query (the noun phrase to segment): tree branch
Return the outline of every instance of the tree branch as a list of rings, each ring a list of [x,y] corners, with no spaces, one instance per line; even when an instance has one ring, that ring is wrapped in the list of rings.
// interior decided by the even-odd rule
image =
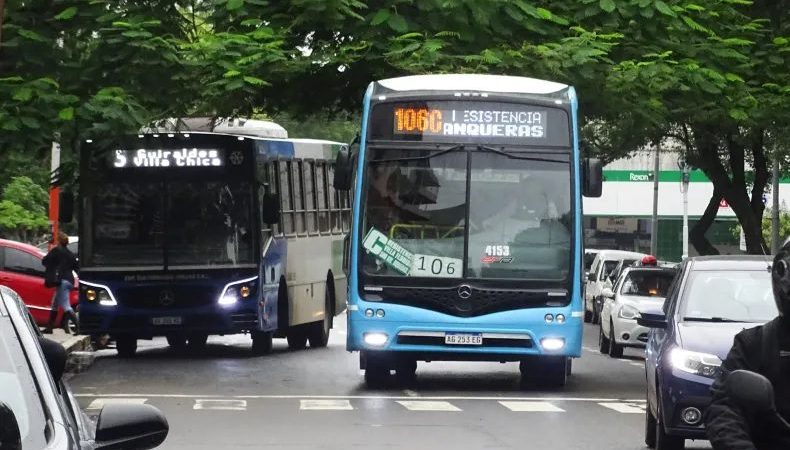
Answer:
[[[753,211],[757,214],[758,218],[762,218],[762,214],[765,208],[762,197],[768,182],[768,172],[767,161],[765,153],[764,143],[765,135],[764,130],[760,129],[755,131],[752,137],[752,143],[753,162],[755,174],[754,185],[752,191],[751,204]]]

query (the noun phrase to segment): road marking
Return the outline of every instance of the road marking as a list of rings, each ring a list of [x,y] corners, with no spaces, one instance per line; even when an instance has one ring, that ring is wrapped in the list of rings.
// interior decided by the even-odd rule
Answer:
[[[192,410],[221,410],[242,411],[246,411],[247,408],[247,404],[246,400],[241,400],[229,399],[225,400],[211,399],[196,399]]]
[[[416,392],[412,390],[406,389],[402,392],[406,395],[410,397],[417,397],[421,396]]]
[[[352,410],[354,409],[349,400],[326,400],[304,399],[300,399],[300,410]]]
[[[346,399],[353,400],[357,399],[364,400],[410,400],[414,397],[402,396],[370,395],[276,395],[230,395],[226,396],[220,395],[172,394],[102,394],[80,393],[74,397],[83,398],[143,398],[204,399],[305,399]],[[419,399],[426,400],[441,400],[448,401],[457,400],[486,401],[490,400],[501,401],[546,401],[551,402],[555,401],[564,402],[625,402],[632,403],[645,402],[645,399],[634,399],[591,397],[529,397],[507,396],[426,396]]]
[[[645,412],[645,405],[640,405],[632,403],[623,403],[603,402],[598,403],[598,404],[607,408],[611,409],[620,413],[633,414],[641,414]]]
[[[566,411],[548,402],[539,402],[517,401],[500,401],[499,403],[514,412],[564,412]]]
[[[145,404],[148,398],[133,398],[113,397],[111,398],[98,398],[92,401],[86,409],[89,410],[101,410],[105,405],[112,404]]]
[[[461,409],[446,401],[396,401],[409,410],[414,411],[451,411],[455,412],[462,411]]]

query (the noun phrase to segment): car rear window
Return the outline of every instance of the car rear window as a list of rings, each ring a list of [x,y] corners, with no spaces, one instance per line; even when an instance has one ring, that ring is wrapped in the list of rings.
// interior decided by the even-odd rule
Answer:
[[[626,274],[619,292],[624,295],[642,296],[649,297],[666,297],[670,285],[671,285],[674,276],[673,272],[654,270],[632,270]]]
[[[777,317],[778,311],[773,296],[770,274],[766,269],[757,271],[695,271],[690,274],[683,296],[683,319],[723,319],[728,321],[764,323]]]

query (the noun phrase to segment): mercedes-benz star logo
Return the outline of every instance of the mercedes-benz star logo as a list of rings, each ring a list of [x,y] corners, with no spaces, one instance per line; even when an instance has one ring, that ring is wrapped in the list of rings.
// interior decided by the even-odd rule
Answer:
[[[233,151],[230,156],[230,160],[233,165],[240,165],[243,163],[244,157],[243,153],[239,151]]]
[[[162,290],[159,295],[159,301],[162,306],[170,306],[174,304],[175,300],[175,296],[172,290]]]
[[[472,294],[472,288],[468,285],[460,285],[457,291],[458,295],[461,299],[467,299],[471,298]]]

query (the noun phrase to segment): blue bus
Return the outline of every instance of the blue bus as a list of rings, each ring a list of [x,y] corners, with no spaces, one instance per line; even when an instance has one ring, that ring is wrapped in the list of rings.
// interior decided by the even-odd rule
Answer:
[[[79,313],[82,334],[113,336],[120,356],[134,356],[138,340],[164,336],[171,347],[198,349],[205,345],[209,335],[250,333],[255,354],[269,353],[274,337],[286,338],[290,348],[326,347],[334,316],[345,309],[346,280],[342,268],[343,238],[350,228],[350,200],[347,192],[336,191],[332,185],[334,162],[343,143],[289,138],[282,127],[262,121],[233,119],[204,132],[202,126],[194,126],[186,131],[157,131],[106,141],[86,142],[81,152],[78,205],[80,274]]]
[[[452,74],[399,77],[370,83],[364,98],[363,121],[359,145],[338,154],[335,186],[353,190],[353,223],[346,254],[349,285],[347,336],[347,350],[360,352],[360,364],[368,384],[379,385],[394,371],[397,378],[407,380],[415,376],[417,361],[458,360],[519,361],[522,379],[550,385],[564,385],[574,357],[580,357],[582,341],[583,289],[582,195],[601,196],[601,162],[580,156],[576,94],[572,86],[521,77]]]

